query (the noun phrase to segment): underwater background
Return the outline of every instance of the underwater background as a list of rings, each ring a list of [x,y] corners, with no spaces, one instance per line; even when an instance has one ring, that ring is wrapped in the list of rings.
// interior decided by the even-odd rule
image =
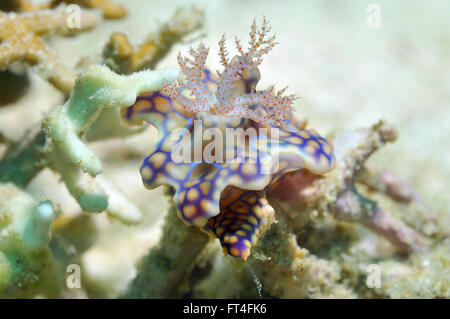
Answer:
[[[206,65],[213,71],[220,67],[217,43],[224,32],[231,44],[235,35],[245,43],[252,19],[268,18],[279,43],[259,67],[261,73],[260,88],[275,84],[279,88],[289,86],[288,93],[300,96],[294,103],[296,116],[324,135],[371,126],[382,120],[393,126],[399,135],[394,143],[387,144],[368,159],[366,164],[379,170],[387,170],[400,177],[417,193],[440,229],[431,244],[435,252],[427,259],[421,255],[409,257],[379,247],[390,246],[382,243],[368,260],[355,253],[346,261],[342,254],[333,251],[333,242],[306,245],[318,258],[332,262],[328,288],[322,289],[323,284],[314,281],[315,289],[308,290],[308,281],[301,283],[302,289],[287,289],[287,293],[274,287],[275,278],[265,279],[261,274],[262,288],[258,290],[253,276],[233,280],[244,282],[240,290],[225,285],[222,292],[216,291],[228,273],[223,268],[233,269],[235,261],[221,261],[219,243],[212,244],[187,279],[189,288],[175,297],[246,297],[331,298],[369,297],[382,298],[449,298],[449,253],[447,236],[450,232],[450,138],[450,26],[448,1],[262,1],[246,0],[178,1],[114,0],[128,9],[126,17],[115,20],[103,20],[94,29],[72,37],[49,37],[46,42],[61,63],[72,69],[82,69],[79,64],[81,58],[99,55],[113,31],[123,32],[133,44],[140,43],[163,22],[169,21],[176,8],[193,6],[204,11],[204,27],[183,38],[186,43],[176,43],[158,64],[157,68],[177,66],[176,56],[180,50],[185,55],[189,46],[197,46],[201,41],[211,48]],[[170,207],[163,186],[149,191],[143,187],[139,170],[142,160],[157,137],[157,130],[152,127],[132,136],[92,142],[88,146],[101,160],[103,167],[101,178],[106,179],[142,212],[142,220],[136,225],[126,225],[104,213],[90,214],[81,211],[80,206],[67,190],[58,174],[45,167],[24,189],[36,202],[49,200],[62,213],[54,223],[50,248],[57,261],[53,274],[59,280],[21,279],[30,286],[25,290],[18,285],[0,292],[1,297],[61,297],[74,298],[103,297],[112,298],[124,295],[138,272],[136,265],[161,238],[165,218]],[[46,112],[55,106],[64,103],[65,97],[61,92],[34,72],[22,65],[13,65],[9,74],[0,72],[0,136],[8,142],[18,142],[28,130],[40,124]],[[345,263],[355,263],[360,257],[363,268],[374,260],[398,267],[390,274],[405,271],[404,276],[414,276],[388,288],[367,293],[362,274]],[[65,288],[66,264],[79,264],[82,276],[82,289]],[[376,4],[380,10],[380,28],[370,28],[367,23],[369,4]],[[440,264],[433,274],[424,274],[423,260]],[[431,288],[425,285],[413,287],[413,281],[432,281]],[[385,206],[396,212],[396,205],[386,201]],[[0,156],[6,151],[6,144],[0,144]],[[371,241],[376,235],[363,233]],[[344,249],[339,241],[336,250]],[[130,295],[149,298],[153,295]],[[346,229],[347,237],[354,231]],[[417,221],[409,220],[408,224],[414,225]],[[251,293],[244,292],[249,285]]]

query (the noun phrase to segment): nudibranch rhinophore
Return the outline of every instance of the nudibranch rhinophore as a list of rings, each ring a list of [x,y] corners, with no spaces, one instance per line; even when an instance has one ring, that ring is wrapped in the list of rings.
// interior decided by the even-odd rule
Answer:
[[[219,43],[221,63],[225,69],[216,77],[204,67],[209,50],[202,44],[189,51],[192,58],[178,56],[178,62],[185,78],[169,85],[163,82],[163,90],[140,95],[132,106],[120,110],[124,121],[127,125],[140,125],[145,121],[155,126],[159,132],[159,139],[143,162],[140,171],[144,185],[150,189],[163,185],[171,185],[175,191],[173,196],[181,219],[187,224],[196,226],[212,236],[218,238],[227,254],[245,259],[250,255],[251,247],[255,245],[261,230],[261,223],[273,209],[265,198],[265,189],[286,173],[306,168],[316,174],[324,174],[334,167],[333,145],[314,131],[305,129],[292,115],[292,105],[296,97],[283,95],[284,91],[275,92],[273,88],[257,92],[256,85],[261,77],[258,68],[263,58],[276,44],[274,36],[267,36],[270,29],[265,18],[260,28],[253,22],[250,33],[249,49],[245,51],[237,38],[236,45],[239,54],[229,61],[223,36]],[[234,131],[233,139],[224,141],[220,137]],[[203,134],[197,130],[198,125],[205,130]],[[183,149],[182,161],[178,156]]]

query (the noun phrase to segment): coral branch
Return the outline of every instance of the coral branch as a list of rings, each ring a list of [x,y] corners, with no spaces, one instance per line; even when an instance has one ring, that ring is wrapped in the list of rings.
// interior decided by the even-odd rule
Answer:
[[[103,52],[102,61],[117,73],[128,74],[148,68],[153,69],[156,65],[170,50],[174,44],[183,40],[187,35],[200,29],[203,25],[204,19],[204,12],[194,7],[189,8],[181,8],[177,10],[168,21],[161,25],[157,31],[148,35],[147,39],[141,44],[135,47],[130,43],[124,34],[116,32],[111,35],[110,39]]]
[[[160,74],[170,82],[177,76],[174,69],[158,72],[147,71],[127,77],[115,76],[104,67],[93,66],[79,78],[76,88],[66,105],[58,107],[47,116],[55,118],[52,128],[58,126],[68,139],[63,146],[72,145],[75,157],[84,155],[93,160],[92,164],[98,168],[99,160],[84,145],[79,138],[87,130],[86,139],[89,141],[133,134],[143,130],[140,128],[130,128],[122,125],[118,108],[132,104],[137,94],[145,90],[158,89],[156,78],[150,75]],[[141,212],[110,183],[105,179],[97,180],[80,169],[81,162],[75,160],[71,163],[60,148],[49,145],[46,134],[36,127],[28,132],[22,140],[8,145],[0,162],[0,181],[11,182],[20,187],[25,187],[42,168],[49,166],[61,174],[68,189],[84,210],[96,212],[106,209],[107,213],[127,224],[135,224],[141,219]],[[176,20],[165,24],[155,36],[154,50],[142,51],[141,59],[155,63],[184,35],[200,26],[203,18],[202,12],[193,8],[189,10],[179,10],[174,16]],[[52,80],[55,76],[59,85],[68,94],[73,90],[75,75],[64,68],[59,68],[57,63],[49,62],[53,69],[47,69],[46,64],[38,64],[42,74]],[[54,29],[61,33],[65,32],[65,25],[61,24],[57,17],[59,10],[26,14],[22,16],[39,20],[42,26],[32,26],[39,33]],[[48,18],[47,12],[56,13],[47,24],[40,20],[40,14]],[[15,53],[2,44],[0,50],[5,49],[5,54]],[[86,152],[78,152],[80,144]],[[130,89],[130,85],[137,85],[141,87]],[[82,21],[82,26],[86,28],[89,24]],[[43,60],[48,55],[39,55]],[[122,79],[114,85],[116,79]],[[52,24],[53,19],[58,22]],[[144,57],[148,53],[153,55]],[[163,43],[157,43],[160,39]],[[91,71],[95,69],[102,71]],[[103,106],[114,106],[115,108]]]
[[[101,162],[87,147],[80,138],[96,118],[103,107],[124,107],[133,103],[139,93],[159,88],[163,79],[172,80],[177,76],[177,71],[173,69],[167,69],[160,71],[146,71],[127,76],[119,76],[103,66],[93,66],[81,75],[70,98],[65,105],[57,107],[48,114],[43,124],[43,132],[36,128],[28,133],[26,138],[18,143],[9,145],[0,163],[0,181],[6,181],[13,182],[17,185],[23,187],[44,167],[49,165],[61,174],[68,189],[84,210],[98,212],[106,209],[108,202],[108,195],[92,176],[85,172],[96,175],[101,171]],[[140,211],[122,196],[113,199],[112,206],[106,210],[109,214],[118,218],[127,223],[135,223],[140,217]],[[116,195],[120,193],[109,186],[108,193]],[[127,207],[129,213],[119,212],[121,207]],[[50,139],[54,144],[49,144]]]
[[[52,261],[50,252],[48,246],[50,239],[50,225],[56,217],[56,213],[49,202],[42,202],[38,203],[27,193],[23,191],[11,183],[4,184],[0,184],[0,292],[10,285],[9,298],[16,287],[22,286],[27,287],[39,280],[44,273],[51,270]]]
[[[49,163],[53,169],[59,173],[72,196],[77,200],[83,210],[89,212],[100,212],[106,209],[108,205],[108,201],[107,196],[101,187],[91,175],[84,172],[78,167],[70,163],[66,156],[59,149],[55,148],[50,152]]]
[[[1,10],[9,11],[22,12],[28,12],[38,10],[54,8],[58,6],[63,3],[65,3],[68,5],[72,4],[76,4],[90,9],[97,8],[101,9],[105,18],[108,19],[119,19],[124,17],[127,13],[126,9],[122,6],[114,3],[108,0],[50,0],[47,2],[43,2],[35,3],[29,0],[2,0],[0,7]]]
[[[377,150],[388,142],[395,141],[396,133],[392,127],[381,121],[369,129],[362,129],[354,131],[342,131],[334,139],[334,146],[336,158],[336,169],[332,172],[323,177],[318,176],[308,172],[299,172],[287,175],[271,188],[269,195],[270,201],[276,203],[276,207],[284,212],[281,216],[289,221],[288,224],[291,230],[300,230],[303,226],[308,214],[303,213],[299,216],[298,211],[331,211],[337,219],[361,223],[396,244],[399,248],[408,252],[426,249],[427,245],[422,237],[413,229],[403,222],[382,209],[373,201],[360,194],[354,186],[355,178],[367,159]]]
[[[368,168],[367,165],[360,170],[356,176],[356,181],[367,186],[372,190],[384,193],[399,202],[409,203],[414,202],[420,205],[424,205],[419,195],[403,180],[391,172],[384,170],[380,172],[375,171],[373,168]]]
[[[99,18],[96,13],[83,11],[82,15],[81,28],[71,28],[67,26],[68,13],[62,8],[54,10],[46,10],[20,14],[0,12],[0,68],[3,68],[15,62],[20,61],[24,62],[31,66],[36,66],[38,70],[44,78],[48,80],[66,95],[70,94],[76,75],[60,64],[39,36],[52,33],[61,34],[72,34],[76,32],[81,32],[92,28],[98,23]]]
[[[43,150],[46,140],[44,133],[37,127],[27,132],[26,136],[18,142],[9,144],[4,155],[0,161],[0,182],[10,182],[20,187],[25,187],[30,181],[44,166],[39,164],[45,157]]]
[[[160,71],[144,71],[127,76],[117,75],[104,66],[93,65],[80,76],[68,101],[63,105],[57,107],[48,113],[43,123],[43,127],[47,137],[51,138],[55,146],[61,149],[71,162],[92,175],[98,175],[103,169],[100,161],[95,154],[90,151],[80,138],[95,120],[103,107],[112,107],[119,108],[128,106],[134,103],[137,95],[144,92],[159,89],[163,81],[173,81],[178,75],[177,70],[171,68]]]
[[[208,241],[208,237],[195,227],[187,227],[177,215],[177,208],[173,204],[166,218],[162,236],[159,242],[158,246],[154,247],[147,256],[145,256],[138,267],[138,274],[129,287],[124,296],[126,298],[178,298],[182,296],[183,291],[183,287],[200,253],[203,249]]]
[[[126,16],[127,10],[123,6],[110,1],[111,0],[53,0],[48,4],[52,7],[56,7],[62,3],[71,4],[77,4],[84,7],[94,9],[92,8],[97,8],[103,10],[103,14],[106,19],[120,19]]]
[[[407,252],[422,251],[426,249],[426,244],[421,236],[399,219],[395,218],[380,208],[375,202],[368,199],[359,194],[355,190],[346,189],[338,194],[333,212],[335,217],[342,220],[357,222],[362,224],[391,241],[401,249]]]
[[[344,174],[343,179],[344,183],[343,188],[338,192],[335,203],[331,205],[331,210],[337,218],[347,220],[357,221],[361,223],[395,243],[402,249],[408,252],[420,250],[425,250],[427,246],[422,237],[403,222],[386,213],[373,201],[368,199],[357,192],[354,186],[355,177],[369,156],[386,143],[396,140],[396,134],[392,127],[382,122],[380,122],[361,135],[366,138],[361,140],[357,144],[352,147],[345,150],[347,157],[340,168]],[[338,136],[335,141],[336,143],[343,142]]]

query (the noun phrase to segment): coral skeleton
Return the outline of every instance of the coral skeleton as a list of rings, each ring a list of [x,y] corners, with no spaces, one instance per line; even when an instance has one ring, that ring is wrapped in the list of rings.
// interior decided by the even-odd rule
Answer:
[[[134,47],[129,41],[125,34],[118,32],[113,33],[104,49],[101,62],[109,66],[113,71],[123,74],[128,74],[148,68],[153,69],[158,62],[166,55],[174,44],[180,42],[188,35],[202,28],[204,17],[203,11],[194,7],[189,8],[183,8],[177,9],[170,19],[159,27],[157,31],[149,34],[144,42]]]
[[[67,20],[69,16],[64,7],[53,10],[44,10],[27,13],[10,13],[0,12],[0,68],[4,68],[18,61],[24,62],[31,66],[35,67],[43,77],[64,93],[68,95],[72,90],[75,79],[75,74],[59,62],[54,54],[47,46],[41,37],[43,34],[72,34],[75,32],[82,32],[93,28],[99,21],[98,13],[82,11],[80,28],[69,28],[67,24]]]
[[[111,216],[115,217],[127,224],[136,224],[140,219],[141,211],[127,199],[109,182],[104,178],[95,179],[92,175],[100,174],[101,168],[100,160],[85,146],[85,151],[80,151],[80,145],[85,145],[80,138],[87,132],[90,141],[133,134],[140,131],[127,128],[120,123],[119,108],[130,104],[141,91],[157,88],[162,79],[171,80],[179,74],[173,69],[168,69],[162,73],[146,71],[128,76],[119,76],[105,67],[91,64],[77,80],[67,84],[67,91],[72,93],[68,101],[50,112],[44,121],[43,130],[33,129],[19,143],[10,143],[0,163],[0,181],[11,181],[22,187],[28,184],[43,167],[47,166],[60,173],[62,178],[68,189],[84,211],[93,212],[100,212],[104,210]],[[201,11],[194,9],[186,9],[180,8],[175,16],[179,18],[177,25],[186,25],[186,21],[191,15],[196,18],[197,23],[202,16]],[[173,42],[153,46],[152,54],[145,60],[150,62],[168,50]],[[171,35],[177,39],[181,39],[181,34],[188,34],[187,30],[173,29]],[[91,99],[90,95],[96,95],[97,99]],[[60,144],[57,135],[62,136]],[[71,76],[75,77],[75,73],[71,71]],[[121,91],[128,86],[129,90]],[[61,146],[65,151],[61,151]]]

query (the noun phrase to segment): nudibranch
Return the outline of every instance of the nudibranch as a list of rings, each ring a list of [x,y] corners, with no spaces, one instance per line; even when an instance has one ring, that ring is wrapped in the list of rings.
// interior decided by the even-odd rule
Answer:
[[[305,129],[292,115],[292,107],[295,97],[291,95],[283,95],[285,89],[275,93],[273,87],[267,90],[257,91],[256,86],[260,78],[258,67],[263,58],[276,44],[274,36],[268,36],[270,29],[266,18],[259,28],[254,20],[251,26],[249,48],[245,52],[239,40],[234,41],[239,54],[229,60],[224,35],[219,43],[219,55],[224,69],[216,77],[204,67],[209,49],[202,44],[189,51],[191,57],[178,56],[178,63],[185,77],[171,84],[163,83],[163,90],[147,93],[137,97],[135,104],[121,110],[124,122],[129,125],[140,125],[147,121],[158,129],[159,139],[143,162],[140,171],[144,185],[150,189],[163,185],[174,187],[173,199],[177,206],[180,218],[188,225],[194,225],[219,240],[226,253],[244,259],[248,257],[260,234],[262,221],[272,209],[265,197],[265,190],[284,174],[304,168],[318,174],[325,174],[334,167],[333,145],[314,131]],[[235,135],[239,143],[222,142],[219,137],[229,130],[244,132]],[[188,155],[182,160],[176,156],[181,150]],[[197,130],[198,125],[206,130],[203,134]],[[219,154],[226,154],[227,160],[220,158]]]

